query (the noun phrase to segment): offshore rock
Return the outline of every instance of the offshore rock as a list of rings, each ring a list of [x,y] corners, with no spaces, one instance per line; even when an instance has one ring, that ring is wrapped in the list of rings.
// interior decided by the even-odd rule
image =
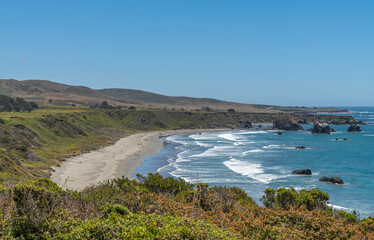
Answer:
[[[312,173],[310,169],[302,169],[298,170],[294,170],[292,173],[294,174],[303,175],[312,175]]]
[[[337,177],[335,177],[329,178],[325,176],[320,179],[318,180],[320,181],[327,182],[335,184],[344,184],[343,180],[341,178]]]
[[[348,128],[348,132],[361,132],[362,131],[360,127],[361,126],[356,125],[352,125]]]
[[[335,130],[329,127],[330,126],[326,123],[321,123],[323,124],[316,122],[314,125],[313,129],[311,130],[312,134],[330,134],[331,132],[335,132]]]
[[[292,130],[294,131],[303,130],[303,127],[297,123],[293,117],[289,115],[285,114],[278,114],[273,121],[273,126],[269,129],[278,130]]]
[[[241,128],[251,128],[252,126],[251,122],[247,121],[239,121],[239,122],[241,126]]]

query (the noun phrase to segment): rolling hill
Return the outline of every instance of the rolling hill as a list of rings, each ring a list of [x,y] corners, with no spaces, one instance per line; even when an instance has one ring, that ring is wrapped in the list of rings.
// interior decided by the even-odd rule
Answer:
[[[43,105],[51,104],[54,105],[73,105],[89,106],[106,101],[113,106],[129,106],[131,105],[142,108],[160,108],[193,110],[208,107],[217,110],[225,110],[232,108],[238,111],[258,113],[271,113],[283,111],[286,112],[300,112],[304,113],[326,111],[342,111],[334,108],[313,109],[309,108],[285,107],[277,106],[239,103],[223,101],[215,99],[207,98],[179,97],[168,96],[139,90],[113,88],[96,90],[83,86],[73,86],[45,80],[30,80],[20,81],[12,79],[0,79],[0,94],[7,95],[13,97],[21,97],[27,100],[31,100]]]

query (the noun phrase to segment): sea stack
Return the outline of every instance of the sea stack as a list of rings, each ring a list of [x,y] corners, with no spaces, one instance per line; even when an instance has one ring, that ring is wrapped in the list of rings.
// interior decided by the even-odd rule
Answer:
[[[274,130],[283,130],[294,131],[303,130],[303,127],[297,123],[295,119],[290,115],[286,114],[278,114],[273,121],[273,126],[269,129]]]
[[[327,182],[335,184],[339,184],[340,185],[344,184],[343,180],[341,178],[337,177],[335,177],[329,178],[325,176],[320,179],[318,180],[320,181]]]
[[[326,123],[321,123],[323,124],[316,122],[315,121],[313,128],[311,132],[313,133],[311,134],[330,134],[331,132],[335,132],[335,130],[329,127],[330,126]]]
[[[362,131],[360,127],[361,126],[355,125],[357,124],[353,124],[348,128],[348,132],[361,132]]]
[[[312,175],[312,173],[310,169],[301,169],[297,170],[295,170],[291,173],[293,174],[302,175]]]

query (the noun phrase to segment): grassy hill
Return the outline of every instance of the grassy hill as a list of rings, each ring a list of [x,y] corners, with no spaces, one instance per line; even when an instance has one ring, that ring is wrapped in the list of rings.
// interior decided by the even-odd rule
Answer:
[[[8,95],[14,97],[21,97],[27,100],[31,100],[43,105],[69,105],[73,104],[77,105],[88,106],[106,101],[110,104],[116,106],[128,106],[132,105],[143,108],[153,108],[182,109],[191,110],[200,109],[203,107],[208,107],[217,110],[225,111],[231,107],[237,111],[257,113],[273,113],[282,111],[287,112],[300,112],[304,113],[322,111],[342,111],[331,108],[316,109],[292,107],[284,107],[267,105],[249,104],[236,103],[207,98],[177,97],[172,97],[144,91],[129,89],[118,89],[114,88],[97,90],[82,86],[74,86],[43,80],[31,80],[19,81],[11,79],[0,79],[0,94]]]

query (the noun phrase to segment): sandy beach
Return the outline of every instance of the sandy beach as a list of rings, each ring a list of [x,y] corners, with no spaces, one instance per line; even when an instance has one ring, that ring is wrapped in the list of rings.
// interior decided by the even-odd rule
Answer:
[[[61,167],[53,167],[54,171],[50,178],[60,186],[65,189],[81,190],[88,186],[91,186],[103,181],[124,176],[131,178],[131,176],[141,164],[145,157],[159,153],[164,145],[159,137],[164,136],[183,133],[195,132],[218,131],[225,131],[230,129],[199,129],[197,130],[179,130],[159,131],[140,133],[134,134],[123,138],[119,140],[113,145],[105,147],[94,151],[70,158],[61,163]]]

